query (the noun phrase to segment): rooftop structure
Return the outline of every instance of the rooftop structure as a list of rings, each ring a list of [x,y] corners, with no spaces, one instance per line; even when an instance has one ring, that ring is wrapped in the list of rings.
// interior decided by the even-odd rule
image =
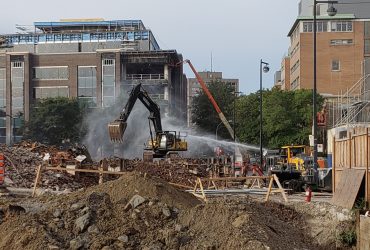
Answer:
[[[105,21],[101,20],[97,21],[81,20],[71,20],[67,19],[59,22],[34,22],[34,30],[30,30],[24,26],[17,26],[18,32],[15,34],[9,34],[1,35],[0,46],[4,48],[7,47],[9,52],[16,45],[29,45],[33,46],[45,44],[56,43],[68,44],[75,43],[99,43],[103,42],[116,44],[114,48],[123,48],[131,42],[141,44],[142,49],[151,50],[159,50],[160,48],[152,32],[148,28],[147,30],[141,20],[123,20]],[[33,50],[30,46],[28,49],[34,52],[38,52],[35,47]],[[84,52],[88,52],[89,50],[85,48]]]

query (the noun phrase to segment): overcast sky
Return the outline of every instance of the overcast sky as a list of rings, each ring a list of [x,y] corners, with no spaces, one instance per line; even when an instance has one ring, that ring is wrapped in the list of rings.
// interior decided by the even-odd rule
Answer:
[[[289,41],[286,35],[297,17],[298,0],[230,0],[226,1],[214,0],[120,0],[64,0],[60,1],[46,0],[19,0],[15,2],[6,0],[1,1],[0,33],[15,33],[15,24],[32,25],[34,21],[57,21],[62,18],[102,18],[106,20],[121,19],[141,19],[146,27],[151,29],[162,49],[176,49],[186,59],[190,59],[198,71],[210,70],[211,52],[213,56],[213,71],[222,71],[225,78],[240,78],[240,90],[246,94],[259,89],[259,59],[270,63],[271,69],[269,73],[264,75],[264,86],[270,88],[273,84],[273,76],[275,71],[279,69],[281,60],[288,48]],[[186,65],[185,70],[188,77],[194,77]]]

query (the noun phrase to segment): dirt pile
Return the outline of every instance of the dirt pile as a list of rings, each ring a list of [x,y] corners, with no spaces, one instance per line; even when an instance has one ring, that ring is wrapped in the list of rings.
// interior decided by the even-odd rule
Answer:
[[[305,231],[314,238],[320,245],[324,245],[329,246],[333,249],[345,247],[341,238],[341,235],[354,229],[355,217],[355,212],[356,211],[338,207],[325,202],[312,202],[308,203],[304,202],[292,202],[289,206],[295,210],[305,215],[306,225]]]
[[[162,180],[136,173],[127,173],[117,180],[89,188],[87,190],[54,197],[44,196],[34,200],[23,201],[16,203],[26,208],[26,213],[15,214],[3,213],[1,220],[0,229],[3,235],[0,244],[0,249],[155,249],[269,249],[304,249],[317,249],[311,244],[305,243],[311,239],[303,236],[302,227],[304,222],[300,218],[300,214],[281,205],[272,204],[266,205],[247,198],[237,201],[215,199],[213,203],[204,205],[190,194],[178,190]]]

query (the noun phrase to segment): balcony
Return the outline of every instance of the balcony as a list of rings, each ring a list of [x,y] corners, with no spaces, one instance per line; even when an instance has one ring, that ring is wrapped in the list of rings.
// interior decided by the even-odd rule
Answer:
[[[126,80],[164,80],[164,74],[127,74],[126,76]]]

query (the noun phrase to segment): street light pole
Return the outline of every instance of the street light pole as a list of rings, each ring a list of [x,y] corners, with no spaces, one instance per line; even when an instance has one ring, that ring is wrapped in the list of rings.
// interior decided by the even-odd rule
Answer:
[[[314,180],[317,181],[318,176],[317,169],[317,129],[317,88],[317,21],[316,10],[317,4],[322,3],[328,3],[332,5],[328,8],[327,12],[329,16],[333,16],[335,15],[337,11],[334,7],[333,5],[334,3],[338,3],[338,1],[322,1],[314,0],[313,11],[313,137],[314,141],[313,154],[314,176]]]
[[[259,106],[260,112],[260,151],[260,166],[262,170],[263,158],[263,122],[262,103],[262,70],[265,74],[266,73],[269,71],[269,64],[265,62],[261,59],[260,62],[260,108]]]

